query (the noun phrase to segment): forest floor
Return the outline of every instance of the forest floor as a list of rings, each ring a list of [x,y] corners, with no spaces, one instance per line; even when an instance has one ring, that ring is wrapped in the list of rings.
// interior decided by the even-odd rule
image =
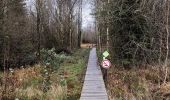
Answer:
[[[44,66],[39,64],[32,66],[26,66],[19,69],[14,69],[9,71],[8,75],[0,71],[0,100],[12,100],[16,99],[17,100],[77,100],[80,98],[81,90],[83,85],[83,81],[86,69],[87,62],[89,53],[89,49],[90,44],[82,44],[83,49],[76,50],[73,54],[67,55],[64,54],[65,59],[60,65],[59,69],[49,74],[48,80],[44,78],[43,75]],[[165,84],[163,83],[165,74],[158,66],[148,66],[137,68],[127,70],[122,67],[115,66],[114,65],[109,69],[108,76],[108,80],[106,84],[110,100],[129,100],[133,99],[140,100],[170,100],[170,65],[168,65],[168,72],[167,79]],[[99,62],[101,61],[101,58],[98,54]],[[59,55],[62,57],[63,57],[63,54]],[[48,91],[43,91],[46,90]]]
[[[32,66],[28,66],[24,68],[16,69],[15,69],[8,73],[8,75],[1,72],[0,73],[0,99],[9,100],[37,100],[78,100],[80,97],[81,90],[83,83],[84,75],[86,67],[89,51],[89,49],[83,49],[76,50],[76,52],[68,56],[69,59],[68,59],[64,61],[60,64],[60,68],[55,72],[55,71],[49,74],[48,80],[43,77],[42,73],[44,66],[40,65],[40,64]],[[47,88],[47,91],[43,91],[46,90]],[[6,85],[3,84],[5,83]]]
[[[108,71],[108,76],[106,85],[108,92],[108,93],[110,100],[152,100],[170,100],[170,65],[168,65],[167,78],[165,83],[164,84],[165,76],[165,71],[163,71],[162,67],[156,66],[146,65],[148,66],[143,66],[136,68],[128,69],[124,69],[124,67],[119,66],[115,66],[114,63],[111,68]],[[102,59],[101,52],[100,54],[98,50],[99,63],[99,65]]]
[[[113,100],[130,100],[135,98],[137,100],[169,100],[170,98],[170,73],[168,74],[166,83],[165,84],[163,83],[165,74],[162,71],[161,73],[157,67],[149,66],[146,68],[132,69],[128,70],[121,68],[116,68],[116,67],[109,69],[108,80],[108,81],[107,85],[110,97],[111,100],[115,99]],[[167,71],[170,72],[170,69]]]

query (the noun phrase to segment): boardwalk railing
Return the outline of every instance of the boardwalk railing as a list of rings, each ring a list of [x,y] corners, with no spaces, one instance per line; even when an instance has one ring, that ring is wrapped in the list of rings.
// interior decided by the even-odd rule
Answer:
[[[80,100],[108,100],[108,98],[104,82],[101,70],[99,66],[97,65],[97,61],[96,48],[93,48],[90,53],[89,60],[88,59],[88,64],[85,78],[83,87],[81,95]]]

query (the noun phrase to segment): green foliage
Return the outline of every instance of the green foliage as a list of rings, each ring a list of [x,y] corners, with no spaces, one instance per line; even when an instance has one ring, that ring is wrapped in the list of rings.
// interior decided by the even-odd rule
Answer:
[[[65,61],[61,66],[59,70],[59,74],[61,74],[63,78],[63,76],[65,76],[65,80],[64,78],[60,83],[63,85],[67,84],[67,100],[78,100],[80,97],[81,90],[83,85],[82,80],[84,76],[86,66],[86,62],[88,58],[89,50],[90,49],[80,49],[78,50],[72,55],[70,60],[68,59],[70,61]]]
[[[44,65],[50,65],[56,68],[57,70],[59,67],[59,57],[58,59],[56,52],[55,54],[55,49],[54,48],[50,50],[42,49],[41,52],[41,60]]]
[[[158,57],[159,53],[155,52],[155,49],[158,49],[156,45],[155,44],[153,45],[154,40],[153,42],[151,39],[156,39],[158,33],[155,32],[156,27],[154,27],[154,23],[151,21],[155,21],[154,20],[151,15],[151,8],[149,8],[149,4],[145,3],[145,4],[142,3],[147,1],[133,0],[110,0],[110,4],[106,1],[101,1],[96,8],[96,10],[95,14],[97,18],[98,26],[100,35],[105,38],[106,32],[106,28],[109,28],[110,42],[111,49],[110,47],[110,49],[112,58],[114,63],[117,64],[121,64],[125,66],[135,65],[140,64],[145,62],[149,63],[150,61],[154,59],[158,59]],[[105,40],[106,39],[102,40],[103,44],[107,43],[106,42]],[[149,58],[152,57],[153,59]]]
[[[57,54],[55,51],[55,48],[53,48],[49,50],[47,49],[42,49],[41,52],[41,60],[44,65],[50,65],[51,66],[53,71],[57,71],[59,68],[61,63],[67,62],[72,63],[74,63],[75,62],[72,57],[64,53]]]
[[[98,62],[101,62],[103,59],[102,51],[101,53],[97,48],[97,52]]]
[[[0,46],[1,44],[0,51],[0,65],[2,65],[3,60],[5,60],[7,59],[2,57],[4,56],[2,55],[10,53],[6,56],[9,57],[8,64],[11,67],[19,67],[23,65],[27,65],[35,63],[35,56],[33,59],[27,58],[29,54],[30,55],[32,56],[34,52],[33,46],[30,41],[32,40],[27,38],[31,36],[26,33],[28,33],[26,28],[29,26],[26,26],[26,10],[25,1],[23,0],[1,0],[0,3]],[[10,50],[8,51],[4,49],[10,48]],[[8,39],[5,38],[9,37],[8,38]]]
[[[137,58],[133,56],[137,46],[136,44],[138,44],[145,39],[145,35],[147,32],[147,23],[145,17],[142,15],[143,13],[139,11],[138,13],[137,11],[140,7],[140,3],[136,2],[133,2],[137,0],[134,0],[133,1],[124,0],[124,2],[120,1],[115,1],[120,3],[115,3],[118,5],[114,5],[115,7],[113,8],[119,8],[117,9],[113,9],[112,14],[111,16],[115,16],[115,18],[113,18],[114,23],[111,24],[113,24],[112,31],[116,32],[114,33],[110,34],[115,36],[111,39],[115,40],[113,44],[114,44],[113,47],[117,47],[114,54],[116,54],[119,58],[120,61],[123,61],[123,65],[133,64],[133,59],[143,60],[140,54],[141,49],[138,49],[137,52],[139,53]]]

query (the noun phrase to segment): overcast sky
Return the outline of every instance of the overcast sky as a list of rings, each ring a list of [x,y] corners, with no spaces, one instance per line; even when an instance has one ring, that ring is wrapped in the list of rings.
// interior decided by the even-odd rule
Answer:
[[[91,15],[93,7],[91,2],[93,1],[91,0],[84,0],[83,7],[83,28],[89,27],[89,25],[93,25],[94,21],[93,16]]]
[[[93,7],[92,9],[92,2],[91,4],[92,0],[82,0],[84,1],[83,4],[83,10],[82,15],[83,13],[83,19],[82,28],[85,29],[88,27],[93,25],[94,21],[93,16],[89,14],[93,13],[92,12]],[[32,0],[26,0],[27,6],[30,10],[30,6],[32,5],[31,1],[32,3]]]

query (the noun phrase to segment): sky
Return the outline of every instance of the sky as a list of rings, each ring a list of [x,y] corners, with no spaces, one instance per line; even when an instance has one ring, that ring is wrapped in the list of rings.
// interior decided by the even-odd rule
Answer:
[[[92,4],[91,1],[93,0],[85,0],[83,1],[87,1],[83,3],[83,13],[82,11],[83,17],[83,22],[82,27],[85,28],[89,27],[90,24],[92,26],[94,22],[94,19],[92,15],[91,15],[93,7],[92,8]]]
[[[92,27],[94,23],[94,19],[92,15],[91,15],[93,7],[92,6],[92,2],[91,4],[92,0],[83,0],[83,4],[82,15],[83,19],[82,28],[85,29],[89,27]],[[30,10],[30,6],[32,5],[32,2],[31,4],[32,0],[26,0],[27,6]]]

